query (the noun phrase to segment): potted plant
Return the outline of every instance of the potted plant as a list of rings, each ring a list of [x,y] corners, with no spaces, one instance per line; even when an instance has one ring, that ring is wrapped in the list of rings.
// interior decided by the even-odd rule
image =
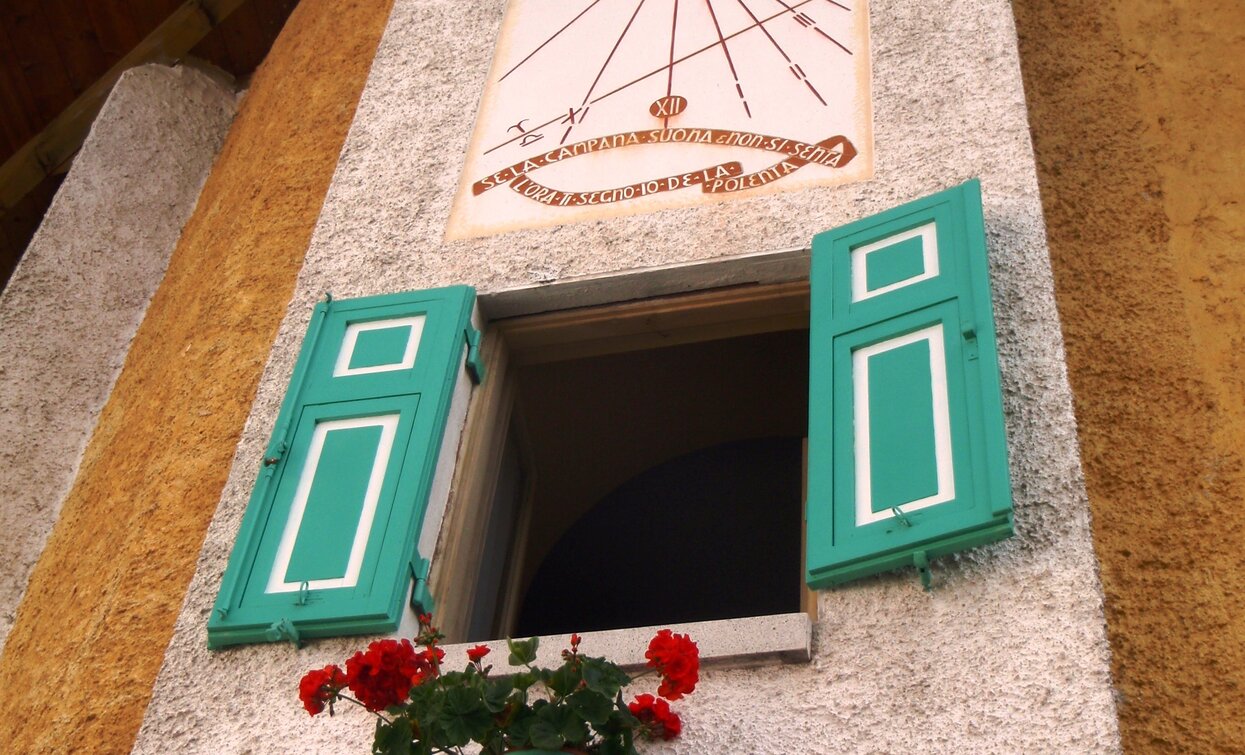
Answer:
[[[669,740],[680,735],[681,720],[668,703],[694,691],[698,678],[699,658],[697,645],[688,637],[664,628],[653,637],[645,654],[648,668],[633,678],[610,660],[580,654],[581,637],[573,633],[557,668],[534,667],[539,639],[508,640],[510,672],[496,675],[483,663],[490,649],[482,644],[468,650],[463,671],[447,670],[441,635],[428,615],[419,616],[420,633],[414,640],[378,639],[346,661],[344,670],[335,664],[308,672],[301,680],[299,694],[306,710],[314,717],[327,707],[331,716],[336,702],[345,701],[362,706],[377,717],[374,755],[428,755],[445,752],[460,755],[467,744],[478,744],[485,755],[529,753],[575,753],[579,755],[638,755],[636,743],[645,740]],[[656,673],[661,680],[655,694],[641,694],[624,703],[623,690],[637,677]]]

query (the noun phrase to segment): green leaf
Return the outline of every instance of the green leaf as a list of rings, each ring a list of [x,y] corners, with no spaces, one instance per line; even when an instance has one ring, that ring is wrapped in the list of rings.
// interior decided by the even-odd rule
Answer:
[[[624,742],[621,737],[614,737],[603,742],[600,748],[600,755],[639,755],[632,744],[628,742]]]
[[[406,707],[406,715],[414,721],[423,722],[436,720],[440,717],[444,702],[442,691],[434,684],[426,684],[415,687],[411,694],[411,701]]]
[[[514,674],[511,678],[515,689],[525,692],[538,681],[538,676],[532,672],[522,671]]]
[[[482,748],[481,755],[504,755],[507,749],[503,739],[500,737],[490,742]]]
[[[535,661],[539,642],[538,636],[524,641],[507,639],[507,644],[510,651],[509,664],[513,666],[529,665]]]
[[[599,749],[600,755],[636,755],[631,743],[632,739],[632,728],[639,724],[623,703],[621,694],[619,694],[607,720],[601,724],[594,725],[595,730],[601,741]]]
[[[468,675],[466,673],[457,671],[443,671],[437,681],[436,687],[446,689],[461,686],[469,683]]]
[[[501,713],[505,708],[513,691],[513,683],[509,678],[490,681],[485,690],[483,698],[484,705],[490,713]]]
[[[616,665],[602,658],[587,657],[583,659],[582,676],[587,688],[612,699],[622,687],[630,683],[631,678]]]
[[[376,755],[410,755],[413,734],[409,720],[403,716],[399,716],[389,724],[378,721],[377,730],[373,750]]]
[[[639,755],[634,745],[632,732],[626,729],[623,733],[623,737],[624,755]]]
[[[628,728],[632,728],[640,724],[639,720],[632,714],[629,707],[624,701],[621,691],[616,695],[615,706],[620,715],[620,722]]]
[[[595,725],[605,723],[613,712],[614,708],[610,698],[589,689],[584,689],[573,693],[568,697],[567,702],[571,709],[583,719]]]
[[[590,732],[587,724],[580,718],[568,710],[567,713],[569,714],[563,722],[560,731],[561,734],[568,744],[577,745],[583,744],[588,738]]]
[[[542,749],[557,750],[561,749],[564,743],[564,739],[553,724],[547,721],[538,719],[533,722],[529,730],[528,736],[533,746]]]
[[[380,755],[384,752],[383,745],[387,743],[389,727],[387,723],[384,719],[378,719],[376,723],[373,744],[373,755]]]
[[[578,670],[572,668],[570,664],[564,664],[549,675],[545,682],[553,692],[560,697],[564,697],[572,693],[579,686],[582,676]]]
[[[549,725],[565,743],[574,744],[581,744],[587,739],[589,731],[586,724],[572,709],[565,705],[557,704],[551,704],[540,709],[536,714],[539,721]]]
[[[524,708],[517,711],[514,718],[508,728],[507,732],[512,741],[510,744],[521,747],[531,744],[530,733],[530,728],[537,720],[529,709]]]
[[[471,688],[455,687],[446,692],[444,709],[440,718],[440,724],[444,729],[448,744],[460,746],[474,740],[483,739],[493,723],[492,717],[486,708],[479,692]]]

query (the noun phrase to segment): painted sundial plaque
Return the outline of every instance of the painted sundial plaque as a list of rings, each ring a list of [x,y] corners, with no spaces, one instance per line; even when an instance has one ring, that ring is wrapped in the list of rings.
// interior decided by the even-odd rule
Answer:
[[[866,179],[872,175],[872,120],[869,83],[868,12],[865,0],[511,0],[507,8],[447,231],[448,238],[474,237],[512,230],[651,211]]]

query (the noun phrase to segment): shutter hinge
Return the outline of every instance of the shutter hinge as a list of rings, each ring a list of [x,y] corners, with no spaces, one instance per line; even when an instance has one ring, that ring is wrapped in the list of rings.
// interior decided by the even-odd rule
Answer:
[[[267,472],[271,472],[271,468],[280,462],[287,449],[287,443],[283,440],[272,446],[270,446],[263,459],[263,466]],[[283,430],[280,434],[284,434]]]
[[[278,621],[273,622],[265,632],[265,638],[269,641],[275,642],[277,641],[286,640],[292,643],[296,648],[301,647],[301,643],[300,634],[298,630],[288,618],[283,618]]]
[[[410,572],[414,584],[410,599],[410,606],[417,615],[434,613],[435,606],[428,580],[430,572],[430,564],[428,560],[417,556],[415,560],[410,563]]]
[[[481,384],[485,377],[485,368],[481,359],[480,350],[483,335],[469,323],[464,327],[464,334],[468,349],[466,360],[466,366],[474,384]]]
[[[978,357],[978,352],[977,333],[975,324],[971,319],[961,324],[961,332],[966,345],[965,351],[967,360],[976,360]]]
[[[924,590],[929,592],[931,589],[932,577],[926,551],[920,550],[913,553],[913,560],[919,574]]]

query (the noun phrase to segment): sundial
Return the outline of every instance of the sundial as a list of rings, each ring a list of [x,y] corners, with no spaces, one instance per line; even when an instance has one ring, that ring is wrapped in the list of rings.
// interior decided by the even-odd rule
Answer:
[[[511,0],[506,11],[446,234],[451,239],[535,227],[861,180],[872,175],[872,121],[869,94],[868,10],[865,0]]]

